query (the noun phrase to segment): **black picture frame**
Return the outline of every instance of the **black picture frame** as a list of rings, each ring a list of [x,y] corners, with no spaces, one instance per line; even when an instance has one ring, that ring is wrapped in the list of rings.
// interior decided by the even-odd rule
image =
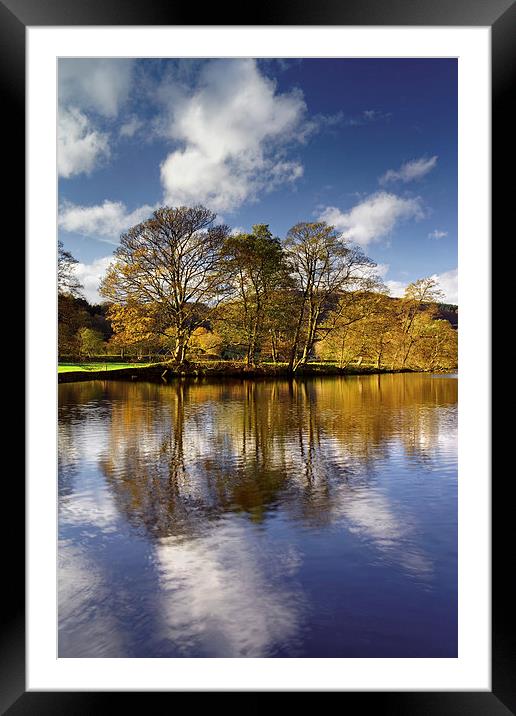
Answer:
[[[514,112],[511,103],[516,53],[516,5],[514,0],[348,0],[319,0],[312,2],[277,1],[254,6],[252,19],[231,14],[216,4],[202,8],[203,23],[199,23],[199,8],[164,0],[76,0],[0,0],[0,84],[2,95],[4,130],[9,145],[17,147],[17,157],[10,167],[8,196],[9,214],[18,217],[17,234],[21,234],[20,218],[25,215],[25,166],[23,161],[25,142],[25,30],[27,26],[176,25],[280,25],[490,26],[492,35],[492,236],[501,235],[502,227],[508,227],[514,190],[506,176],[512,176]],[[516,602],[508,547],[512,542],[512,505],[508,496],[509,482],[508,478],[492,485],[492,691],[412,692],[340,692],[345,707],[355,706],[389,714],[420,714],[501,716],[516,712],[515,646],[512,613]],[[4,533],[4,602],[0,649],[0,711],[15,716],[23,714],[92,713],[112,709],[122,696],[130,696],[132,708],[154,708],[156,696],[172,698],[170,692],[75,692],[25,691],[25,585],[23,509],[25,494],[23,481],[5,474],[8,479],[6,504],[11,506],[16,519]]]

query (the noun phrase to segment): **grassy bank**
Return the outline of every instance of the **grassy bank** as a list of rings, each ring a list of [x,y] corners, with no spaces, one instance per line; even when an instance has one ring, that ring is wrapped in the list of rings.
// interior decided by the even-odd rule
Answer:
[[[58,373],[77,372],[92,372],[107,371],[123,369],[147,367],[153,364],[149,363],[142,363],[134,364],[119,362],[97,362],[89,363],[58,363]]]
[[[264,363],[251,367],[239,361],[198,361],[179,366],[172,363],[144,364],[130,364],[124,363],[98,364],[63,364],[58,366],[58,382],[69,382],[99,379],[166,382],[178,376],[208,376],[253,378],[284,377],[290,375],[287,363]],[[368,365],[340,367],[335,363],[322,363],[312,362],[297,370],[295,376],[334,375],[361,375],[398,372],[412,372],[408,370],[391,370]]]

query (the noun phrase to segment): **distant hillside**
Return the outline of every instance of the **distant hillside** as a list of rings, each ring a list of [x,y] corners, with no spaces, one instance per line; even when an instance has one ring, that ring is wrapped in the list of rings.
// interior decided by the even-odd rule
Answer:
[[[422,304],[421,310],[425,310],[433,305],[437,306],[436,320],[447,320],[456,331],[458,328],[458,305],[445,303],[438,304]],[[400,297],[388,297],[393,301],[399,301]]]
[[[437,306],[436,320],[447,320],[456,331],[458,328],[458,305],[443,303],[438,304],[421,304],[421,310],[425,310],[434,305]],[[401,300],[397,297],[389,297],[394,301]]]
[[[438,304],[438,318],[444,320],[448,320],[454,329],[458,329],[458,306],[453,304]]]

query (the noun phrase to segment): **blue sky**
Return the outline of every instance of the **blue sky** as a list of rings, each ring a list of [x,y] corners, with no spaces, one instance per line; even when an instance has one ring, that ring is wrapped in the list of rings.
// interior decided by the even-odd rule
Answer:
[[[408,282],[427,276],[437,277],[448,301],[457,303],[457,64],[455,59],[403,59],[153,60],[63,59],[59,63],[58,169],[59,173],[59,238],[79,261],[78,272],[89,300],[98,300],[97,287],[123,231],[149,216],[158,205],[203,204],[215,210],[222,221],[237,229],[249,230],[254,223],[268,223],[273,233],[283,238],[290,227],[300,221],[327,220],[377,262],[380,274],[393,295],[400,295]]]

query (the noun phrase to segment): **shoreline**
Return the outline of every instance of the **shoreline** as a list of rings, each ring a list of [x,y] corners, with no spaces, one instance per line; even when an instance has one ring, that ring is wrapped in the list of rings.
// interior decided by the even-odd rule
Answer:
[[[191,363],[180,368],[169,364],[159,364],[143,367],[130,366],[111,370],[91,371],[69,371],[58,373],[58,383],[84,382],[94,380],[124,380],[132,382],[139,381],[165,383],[178,378],[195,378],[199,377],[234,378],[244,379],[295,378],[333,376],[371,375],[409,373],[449,373],[451,370],[418,371],[410,369],[398,369],[376,368],[368,366],[360,368],[354,367],[341,368],[335,365],[309,364],[293,373],[289,371],[285,364],[263,364],[251,367],[236,363],[223,366],[219,365],[199,364]]]

